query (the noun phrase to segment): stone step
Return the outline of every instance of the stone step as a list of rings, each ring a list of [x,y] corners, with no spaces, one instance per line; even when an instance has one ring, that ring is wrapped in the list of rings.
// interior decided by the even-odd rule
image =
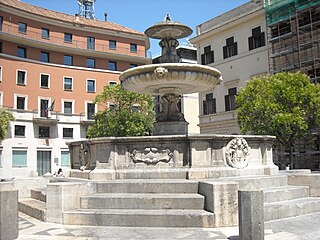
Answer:
[[[320,198],[310,197],[306,198],[303,198],[284,201],[277,202],[267,203],[264,204],[264,217],[265,221],[293,217],[310,213],[319,212],[320,210]]]
[[[204,196],[197,194],[154,194],[118,193],[98,193],[96,194],[91,194],[87,196],[82,196],[80,208],[101,209],[204,209]]]
[[[18,210],[30,216],[39,220],[44,221],[46,220],[46,203],[42,201],[30,198],[27,198],[19,200],[18,205]]]
[[[131,179],[129,180],[117,180],[102,182],[97,182],[97,192],[100,193],[198,193],[198,182],[196,181],[181,179]]]
[[[77,210],[66,211],[63,216],[64,220],[64,224],[79,225],[102,226],[115,226],[138,227],[203,227],[205,228],[214,226],[214,214],[203,210],[141,210],[115,209],[111,210],[93,209],[75,209]]]
[[[275,187],[286,186],[288,181],[287,180],[287,176],[285,175],[260,175],[258,176],[242,176],[232,177],[220,178],[220,180],[227,181],[233,181],[238,182],[239,186],[239,188],[243,188],[248,184],[250,183],[259,188],[271,188]]]
[[[31,189],[31,198],[44,202],[46,202],[46,189],[44,188],[42,189]]]
[[[264,202],[276,202],[294,199],[309,197],[309,188],[306,186],[286,186],[278,187],[263,189],[264,195]]]

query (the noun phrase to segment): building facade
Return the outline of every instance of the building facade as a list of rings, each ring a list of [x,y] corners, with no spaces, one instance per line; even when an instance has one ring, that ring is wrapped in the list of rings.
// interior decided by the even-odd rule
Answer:
[[[246,80],[261,74],[288,71],[292,72],[301,71],[309,76],[311,82],[319,83],[320,79],[320,0],[269,0],[261,1],[253,0],[245,4],[197,26],[197,36],[191,40],[197,47],[198,53],[198,62],[214,67],[222,72],[223,83],[210,91],[200,93],[200,133],[218,133],[227,134],[240,132],[236,114],[235,96],[241,87],[245,86]],[[309,142],[302,141],[297,143],[294,151],[294,168],[308,168],[315,171],[320,169],[320,136],[316,134]],[[284,168],[288,163],[288,153],[282,149],[278,149],[274,158],[280,168]]]
[[[268,48],[266,42],[267,30],[264,11],[264,7],[262,1],[251,1],[247,3],[197,26],[196,36],[190,41],[197,46],[198,62],[216,68],[222,72],[223,82],[215,88],[199,94],[199,107],[200,111],[199,124],[201,133],[238,134],[240,131],[236,114],[235,96],[240,89],[245,86],[247,80],[254,76],[268,73],[269,69],[268,64]]]
[[[15,121],[11,122],[8,135],[0,146],[0,174],[1,178],[16,176],[29,176],[42,175],[48,172],[54,172],[61,167],[67,170],[69,166],[69,154],[66,142],[85,138],[87,128],[93,121],[93,116],[97,109],[109,106],[98,106],[92,102],[96,95],[101,92],[104,86],[119,83],[119,75],[126,69],[152,62],[146,56],[146,51],[149,47],[149,40],[143,33],[109,22],[83,18],[45,9],[16,0],[1,0],[0,6],[0,105],[14,114]]]

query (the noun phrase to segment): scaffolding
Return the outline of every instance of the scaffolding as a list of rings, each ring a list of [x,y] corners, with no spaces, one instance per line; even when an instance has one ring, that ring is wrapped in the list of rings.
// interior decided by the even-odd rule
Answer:
[[[96,19],[94,11],[94,8],[95,0],[77,0],[79,7],[79,13],[78,11],[79,16],[84,17],[90,19]]]
[[[271,73],[286,71],[294,72],[299,70],[307,74],[312,82],[319,83],[320,81],[320,0],[265,0],[265,7],[266,19],[268,27],[268,40],[270,44],[269,53],[269,67]]]

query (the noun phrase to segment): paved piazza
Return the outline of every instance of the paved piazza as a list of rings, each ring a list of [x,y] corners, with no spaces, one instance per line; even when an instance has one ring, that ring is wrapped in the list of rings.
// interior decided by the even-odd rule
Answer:
[[[166,239],[195,239],[200,240],[204,239],[227,240],[238,240],[238,227],[216,228],[168,228],[114,227],[107,227],[79,226],[55,224],[42,222],[28,216],[19,212],[19,236],[18,240],[78,240],[93,240],[104,239],[125,240],[130,239],[134,240],[139,239]],[[293,218],[289,218],[282,220],[270,221],[265,224],[265,240],[320,240],[320,213],[315,213]]]

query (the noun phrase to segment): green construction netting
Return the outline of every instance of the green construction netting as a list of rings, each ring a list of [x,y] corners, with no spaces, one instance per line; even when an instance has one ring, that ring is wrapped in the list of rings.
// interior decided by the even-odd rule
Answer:
[[[267,23],[269,26],[273,24],[283,20],[288,19],[295,14],[295,11],[297,11],[316,5],[320,5],[320,1],[318,0],[265,0],[265,2],[264,6],[266,15]]]

